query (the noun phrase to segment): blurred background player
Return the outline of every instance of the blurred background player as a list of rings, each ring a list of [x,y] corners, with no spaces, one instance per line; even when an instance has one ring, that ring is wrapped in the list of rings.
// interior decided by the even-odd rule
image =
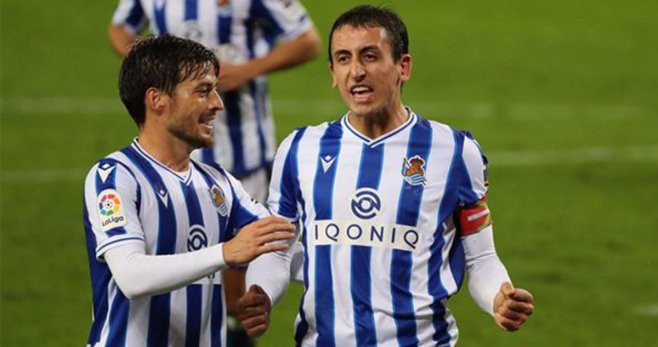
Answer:
[[[217,114],[213,130],[215,142],[213,147],[194,152],[192,156],[205,163],[218,164],[239,179],[248,193],[258,201],[265,202],[267,198],[270,169],[275,147],[275,133],[266,75],[271,72],[299,65],[317,56],[321,49],[320,38],[305,8],[296,0],[120,0],[113,17],[108,32],[111,45],[119,56],[124,56],[136,38],[148,30],[157,35],[166,33],[200,42],[214,51],[222,62],[219,81],[225,109]],[[240,296],[244,292],[243,276],[238,269],[226,270],[227,283],[234,283],[227,290],[229,298]],[[229,300],[229,315],[234,311],[233,300]],[[232,342],[234,324],[230,324]]]
[[[189,159],[193,149],[212,145],[212,120],[223,105],[217,90],[218,62],[213,52],[196,42],[166,35],[156,38],[149,38],[134,45],[122,64],[119,80],[120,98],[138,127],[138,136],[130,145],[103,158],[88,172],[84,189],[84,222],[93,293],[93,321],[87,346],[226,346],[226,313],[223,287],[219,271],[229,265],[243,264],[263,253],[286,248],[268,242],[292,238],[294,228],[285,220],[269,217],[265,208],[250,198],[237,180],[223,170]]]
[[[480,308],[491,315],[501,328],[510,331],[519,329],[534,310],[532,295],[526,290],[514,287],[494,248],[492,222],[487,204],[486,160],[477,143],[469,134],[421,117],[401,102],[401,88],[411,78],[412,64],[406,27],[397,14],[390,10],[371,6],[359,6],[343,14],[335,21],[329,37],[329,61],[333,87],[337,88],[350,111],[336,121],[298,129],[283,141],[275,157],[269,201],[269,211],[301,224],[301,242],[304,248],[302,269],[305,289],[296,323],[295,343],[302,346],[385,345],[416,346],[454,346],[459,338],[456,322],[448,307],[448,299],[458,291],[466,274],[471,295]],[[252,262],[247,273],[248,293],[240,300],[242,324],[250,334],[260,335],[267,329],[271,304],[279,299],[286,290],[290,276],[290,263],[294,261],[292,246],[288,251],[266,254]]]

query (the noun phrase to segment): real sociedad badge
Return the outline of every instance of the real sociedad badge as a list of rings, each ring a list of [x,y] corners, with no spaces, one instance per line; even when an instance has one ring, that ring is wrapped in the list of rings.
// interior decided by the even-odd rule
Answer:
[[[403,157],[403,161],[402,174],[405,181],[411,185],[425,185],[427,181],[425,177],[425,169],[424,171],[425,162],[420,156],[416,155],[409,159]]]
[[[223,191],[218,186],[215,185],[209,190],[212,202],[215,206],[220,214],[222,216],[226,217],[228,214],[228,208],[226,204],[225,197]]]

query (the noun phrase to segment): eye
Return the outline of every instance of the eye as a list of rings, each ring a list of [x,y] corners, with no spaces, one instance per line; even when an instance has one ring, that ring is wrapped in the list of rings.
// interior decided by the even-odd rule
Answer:
[[[336,59],[337,63],[341,64],[345,64],[349,62],[349,56],[345,55],[339,55]]]
[[[364,55],[364,60],[368,62],[372,62],[377,60],[378,56],[377,54],[373,52],[369,52]]]

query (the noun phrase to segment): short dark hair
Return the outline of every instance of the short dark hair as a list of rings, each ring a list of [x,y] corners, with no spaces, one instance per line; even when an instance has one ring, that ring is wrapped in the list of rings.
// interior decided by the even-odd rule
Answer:
[[[369,28],[380,27],[385,29],[391,45],[393,58],[396,62],[405,54],[409,53],[409,42],[407,29],[404,23],[397,13],[388,8],[369,5],[360,5],[349,10],[338,17],[333,25],[329,35],[329,43],[328,48],[329,62],[333,64],[332,55],[332,45],[331,41],[334,32],[343,26],[348,25],[360,28]]]
[[[139,128],[145,121],[145,107],[144,100],[146,92],[149,88],[156,88],[171,96],[178,84],[189,79],[194,79],[208,72],[211,66],[214,68],[215,76],[219,75],[219,61],[214,53],[200,44],[193,41],[168,35],[164,35],[157,37],[151,36],[136,42],[122,63],[119,75],[119,92],[121,100]]]

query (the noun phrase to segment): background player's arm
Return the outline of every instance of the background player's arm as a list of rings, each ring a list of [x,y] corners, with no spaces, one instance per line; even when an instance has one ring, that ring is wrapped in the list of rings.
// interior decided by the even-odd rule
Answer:
[[[108,36],[110,44],[112,48],[116,54],[123,58],[128,53],[135,41],[137,37],[135,33],[123,25],[119,24],[110,24],[108,28]]]
[[[303,63],[315,57],[320,53],[321,47],[321,41],[317,30],[313,26],[306,31],[292,40],[279,43],[266,55],[260,58],[250,60],[243,64],[235,64],[225,61],[221,61],[220,75],[219,79],[220,87],[223,91],[228,91],[237,89],[241,87],[249,81],[256,77],[295,66]]]

